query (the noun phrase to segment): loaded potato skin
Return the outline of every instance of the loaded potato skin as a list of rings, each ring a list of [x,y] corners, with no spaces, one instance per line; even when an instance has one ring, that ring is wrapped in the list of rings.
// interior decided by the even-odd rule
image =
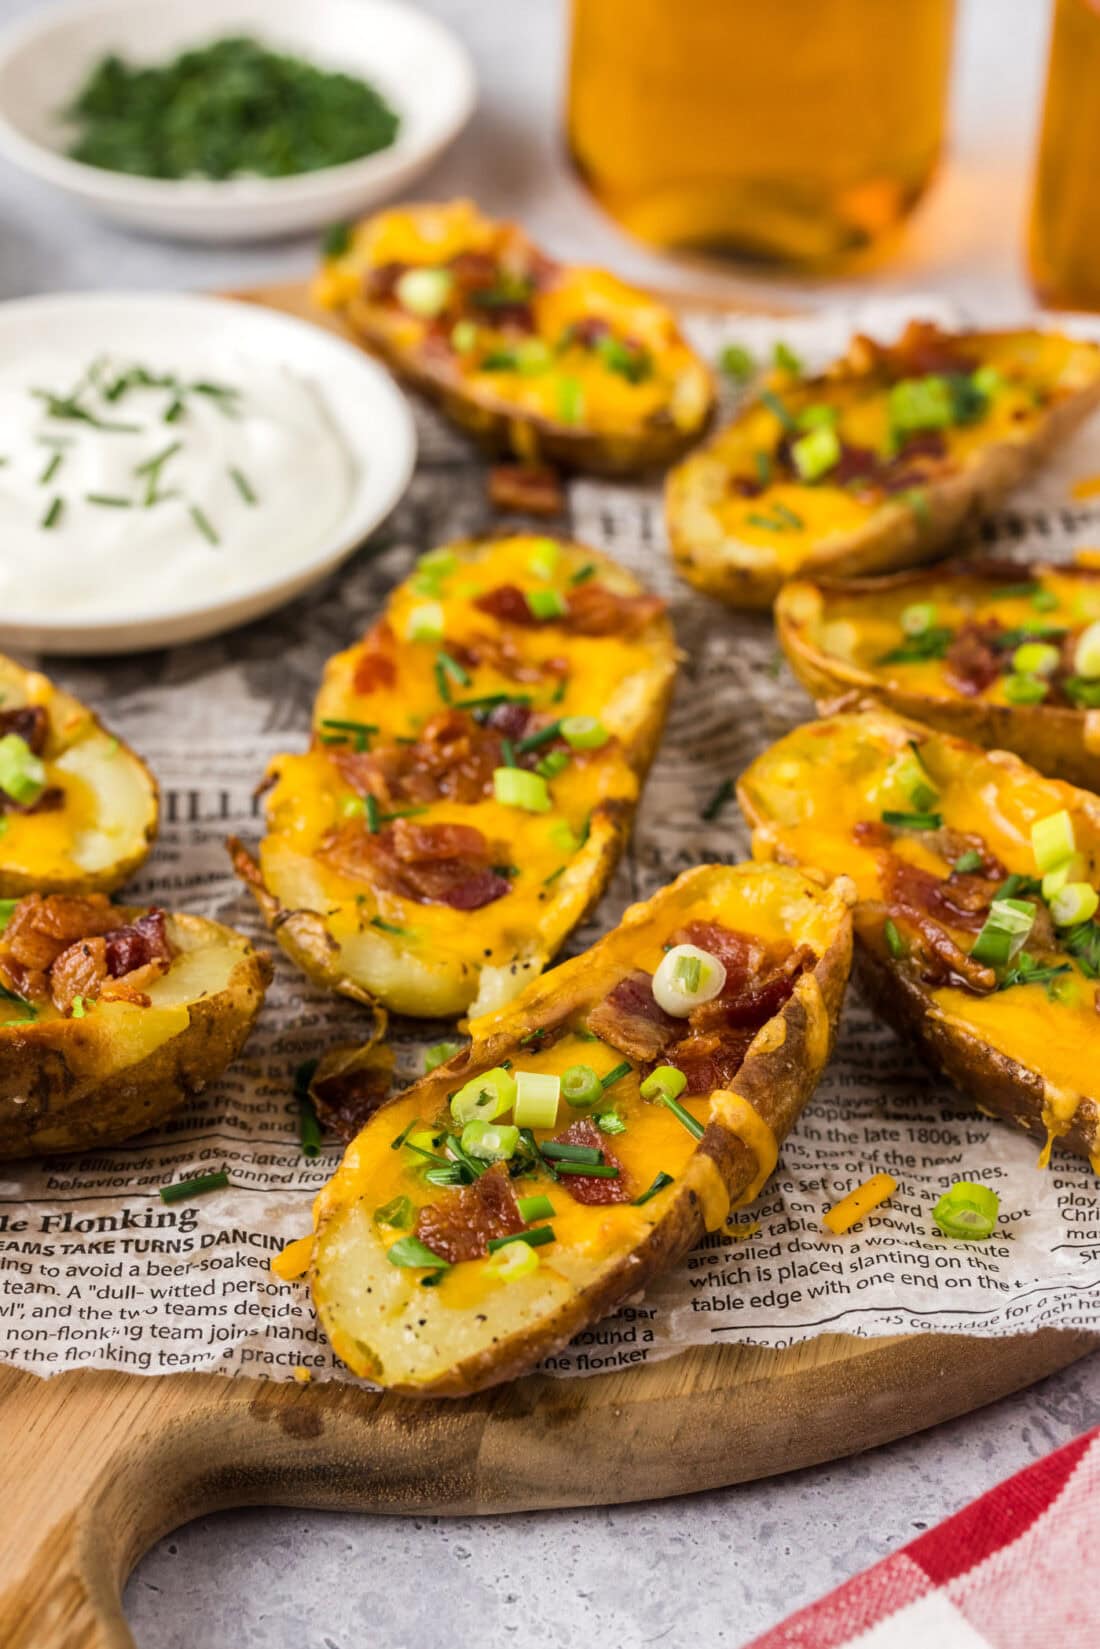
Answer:
[[[777,374],[707,444],[674,469],[667,481],[666,510],[674,564],[687,582],[735,607],[767,607],[790,579],[884,573],[934,560],[976,517],[994,507],[1100,404],[1100,346],[1051,332],[945,332],[928,323],[913,322],[896,345],[884,346],[857,335],[847,354],[819,377],[803,380]]]
[[[355,335],[456,423],[491,450],[598,474],[630,474],[669,463],[704,432],[716,395],[711,373],[685,343],[667,306],[602,270],[562,266],[533,245],[516,225],[486,219],[469,200],[393,207],[354,226],[345,249],[325,262],[314,289],[321,304],[342,313]]]
[[[808,724],[787,735],[750,765],[739,784],[739,804],[753,831],[753,856],[813,867],[823,876],[850,875],[856,887],[857,972],[875,1009],[985,1112],[1011,1122],[1043,1141],[1043,1165],[1055,1141],[1100,1168],[1100,1012],[1100,924],[1094,919],[1100,903],[1100,799],[1041,775],[1010,752],[988,750],[877,708]]]
[[[1079,567],[980,560],[896,574],[883,579],[799,581],[785,586],[776,602],[776,631],[791,667],[823,711],[845,699],[873,702],[988,747],[1010,750],[1045,773],[1100,791],[1100,571]]]
[[[606,557],[564,540],[524,535],[448,545],[425,556],[360,643],[330,661],[317,699],[311,748],[302,755],[277,757],[270,766],[265,801],[267,832],[255,861],[235,842],[234,859],[284,950],[318,982],[366,1003],[425,1017],[482,1012],[512,996],[542,968],[599,897],[625,843],[640,790],[662,728],[675,673],[675,643],[661,603]]]
[[[510,1004],[471,1024],[472,1044],[374,1113],[316,1204],[310,1278],[318,1314],[335,1351],[355,1372],[408,1395],[462,1396],[525,1372],[649,1281],[725,1220],[732,1205],[754,1199],[774,1168],[778,1146],[810,1096],[829,1055],[849,970],[852,932],[844,885],[828,890],[785,866],[700,866],[625,914],[621,924],[584,954],[553,969]],[[309,1242],[294,1244],[277,1270],[288,1278],[303,1269]]]
[[[0,899],[32,891],[77,893],[114,890],[138,869],[150,851],[158,823],[158,790],[152,775],[135,753],[105,728],[88,708],[41,675],[0,654]]]
[[[233,930],[197,916],[113,905],[101,893],[79,896],[34,893],[0,902],[0,1158],[74,1151],[115,1143],[158,1124],[217,1077],[239,1053],[258,1014],[271,973],[270,959]]]

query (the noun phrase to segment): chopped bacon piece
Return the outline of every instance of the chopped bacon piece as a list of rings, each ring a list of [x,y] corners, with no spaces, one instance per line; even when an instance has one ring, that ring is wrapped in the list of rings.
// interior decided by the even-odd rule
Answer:
[[[558,473],[548,466],[521,464],[507,464],[490,467],[488,478],[488,496],[491,507],[498,512],[516,512],[548,518],[558,516],[564,509],[564,493]]]
[[[105,936],[106,966],[112,978],[117,979],[155,963],[169,963],[174,953],[166,931],[164,912],[155,908],[134,919],[133,923],[109,931]]]
[[[602,1002],[589,1012],[587,1020],[588,1029],[633,1060],[653,1061],[675,1036],[679,1027],[677,1020],[663,1010],[653,996],[651,975],[642,970],[635,970],[619,982]]]
[[[372,835],[360,821],[351,820],[329,831],[318,851],[340,874],[368,879],[399,896],[420,903],[440,903],[459,910],[477,910],[509,893],[511,882],[490,867],[489,846],[481,832],[469,826],[448,824],[420,825],[408,820],[400,820]]]
[[[619,1169],[618,1178],[569,1173],[563,1176],[561,1182],[577,1202],[587,1205],[610,1205],[629,1201],[631,1196],[630,1182],[622,1164],[608,1147],[604,1137],[589,1118],[580,1118],[572,1123],[565,1132],[555,1136],[555,1143],[600,1149],[604,1163]]]
[[[375,1058],[348,1062],[346,1066],[325,1076],[318,1075],[311,1084],[310,1093],[322,1126],[346,1143],[351,1141],[387,1098],[392,1084],[392,1056],[384,1057],[390,1050],[370,1050]]]
[[[49,716],[44,706],[27,706],[0,711],[0,737],[12,734],[22,738],[34,755],[40,756],[44,753],[49,733]]]
[[[404,262],[393,260],[367,270],[363,278],[363,294],[369,301],[381,303],[393,299],[398,281],[410,266]]]
[[[366,694],[394,687],[397,679],[396,663],[388,651],[396,644],[391,626],[385,621],[381,621],[370,629],[364,637],[354,670],[353,685],[357,693]]]
[[[486,725],[500,733],[502,737],[513,740],[520,739],[527,732],[532,713],[529,707],[515,702],[507,702],[493,706],[488,715]]]
[[[667,1051],[664,1059],[682,1072],[686,1079],[685,1093],[690,1096],[704,1095],[728,1086],[740,1068],[757,1029],[737,1028],[728,1025],[710,1031],[693,1033]]]
[[[59,1011],[66,1014],[70,1013],[75,997],[80,996],[95,1000],[108,977],[106,954],[106,941],[101,936],[77,941],[62,952],[53,964],[49,974],[50,993]]]
[[[753,936],[729,929],[719,923],[700,920],[694,920],[671,936],[672,945],[690,944],[706,951],[721,961],[727,972],[727,979],[753,975],[759,972],[767,956],[766,948]]]
[[[563,615],[540,620],[532,613],[522,590],[511,584],[498,586],[474,600],[475,607],[502,622],[527,627],[557,625],[576,634],[592,636],[619,635],[632,636],[639,633],[664,611],[664,604],[659,598],[647,595],[621,595],[598,583],[590,581],[571,591],[567,598],[567,612]]]
[[[524,1226],[506,1168],[499,1163],[490,1168],[471,1185],[442,1195],[439,1202],[421,1208],[414,1233],[435,1255],[452,1264],[486,1256],[490,1240],[518,1233]]]
[[[982,862],[974,874],[998,882],[1004,880],[1008,873],[1006,868],[987,846],[982,837],[975,833],[961,831],[948,826],[942,826],[937,829],[914,833],[919,841],[953,865],[967,853],[977,852]]]
[[[414,745],[384,745],[371,752],[356,752],[334,748],[332,760],[346,782],[360,795],[370,794],[387,807],[400,803],[430,803],[446,797],[469,805],[491,794],[493,769],[501,765],[501,734],[481,727],[468,712],[449,709],[428,720]],[[520,705],[519,709],[526,721],[529,712]]]
[[[32,970],[46,971],[66,948],[77,940],[107,934],[116,922],[118,913],[104,895],[96,894],[77,897],[65,895],[42,895],[35,893],[26,896],[16,905],[0,942],[0,951],[17,963]]]
[[[860,333],[852,339],[849,360],[856,370],[867,372],[879,369],[892,379],[940,374],[971,373],[979,364],[978,358],[966,350],[966,340],[942,330],[937,323],[919,319],[909,322],[899,340],[894,345],[884,345]]]
[[[559,678],[568,674],[569,668],[568,660],[558,656],[540,660],[527,659],[507,634],[492,635],[486,632],[475,632],[462,642],[453,644],[449,650],[459,663],[470,669],[480,665],[493,671],[511,681],[522,684],[536,684],[547,678]]]
[[[934,921],[977,933],[982,928],[989,902],[984,893],[980,901],[975,901],[970,884],[982,879],[968,876],[942,878],[891,853],[883,853],[881,861],[881,878],[885,900],[890,907],[905,910],[915,915],[931,917]]]
[[[1002,658],[992,644],[994,638],[1001,633],[1001,625],[995,620],[981,622],[967,621],[958,630],[945,656],[945,674],[950,683],[964,696],[973,697],[985,691],[1002,673]]]

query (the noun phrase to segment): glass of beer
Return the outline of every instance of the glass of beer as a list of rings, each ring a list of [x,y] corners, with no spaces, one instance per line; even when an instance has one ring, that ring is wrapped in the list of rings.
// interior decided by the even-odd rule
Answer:
[[[882,244],[915,205],[935,170],[943,142],[955,0],[574,0],[566,120],[570,156],[595,196],[627,229],[657,246],[717,249],[758,261],[825,269]]]
[[[1100,0],[1056,0],[1044,106],[1030,222],[1030,271],[1039,300],[1055,307],[1100,310],[1100,15]]]

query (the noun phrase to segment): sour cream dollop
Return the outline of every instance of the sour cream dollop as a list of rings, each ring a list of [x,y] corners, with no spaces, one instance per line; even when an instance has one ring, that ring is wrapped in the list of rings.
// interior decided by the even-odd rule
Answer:
[[[167,340],[164,359],[135,361],[112,357],[75,365],[70,355],[33,349],[0,371],[0,613],[33,620],[165,614],[278,579],[328,539],[347,511],[356,468],[315,383],[286,367],[241,355],[172,361]]]

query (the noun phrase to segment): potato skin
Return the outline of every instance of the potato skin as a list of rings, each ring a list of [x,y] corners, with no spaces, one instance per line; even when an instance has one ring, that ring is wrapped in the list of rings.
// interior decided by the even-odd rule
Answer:
[[[819,714],[826,715],[859,703],[876,703],[906,717],[990,749],[1008,749],[1041,772],[1090,790],[1100,791],[1100,716],[1093,712],[1060,706],[998,704],[953,693],[945,683],[942,698],[909,691],[890,685],[872,671],[826,653],[814,643],[809,633],[813,608],[833,593],[909,592],[911,601],[920,601],[928,583],[983,575],[992,583],[1036,576],[1047,570],[1043,564],[961,562],[927,574],[909,569],[880,579],[798,581],[784,586],[775,605],[777,637],[794,674],[815,700]],[[1100,571],[1062,566],[1056,569],[1061,576],[1079,578],[1083,584],[1100,585]]]
[[[674,1200],[636,1248],[533,1326],[521,1328],[476,1355],[459,1359],[433,1379],[385,1381],[387,1388],[409,1396],[463,1397],[522,1374],[646,1285],[696,1245],[705,1232],[704,1205],[716,1175],[734,1204],[757,1179],[759,1167],[754,1151],[718,1119],[711,1121],[687,1165]],[[426,1116],[470,1069],[487,1069],[507,1059],[522,1063],[524,1039],[542,1027],[553,1027],[596,1002],[631,968],[631,935],[666,907],[704,897],[729,876],[767,872],[775,867],[703,865],[686,872],[650,900],[627,911],[620,926],[584,954],[559,966],[498,1012],[471,1024],[474,1042],[399,1098],[422,1093]],[[851,963],[852,935],[847,889],[841,882],[827,892],[800,876],[802,889],[812,889],[828,910],[831,930],[812,971],[808,969],[779,1013],[762,1029],[735,1078],[735,1092],[749,1103],[781,1142],[800,1115],[830,1057]],[[338,1313],[328,1307],[322,1254],[327,1222],[338,1218],[347,1204],[324,1210],[324,1193],[311,1279],[319,1318],[334,1342],[340,1339]]]
[[[113,1144],[158,1125],[218,1077],[241,1051],[261,1007],[273,971],[268,954],[257,951],[236,931],[194,915],[171,915],[170,923],[190,937],[227,946],[239,953],[223,990],[188,1004],[188,1024],[134,1063],[117,1063],[112,1039],[126,1036],[125,1021],[111,1028],[104,1047],[101,1023],[113,1005],[104,1004],[82,1019],[61,1019],[0,1027],[0,1159],[78,1151]],[[143,911],[119,907],[120,921],[132,920]]]
[[[149,854],[158,831],[160,796],[156,779],[134,750],[110,731],[93,711],[34,671],[27,670],[13,660],[0,653],[0,686],[5,696],[0,708],[10,708],[32,703],[44,703],[50,718],[51,744],[64,739],[68,721],[79,725],[80,734],[71,744],[82,743],[98,735],[113,751],[103,759],[130,766],[145,797],[144,817],[135,820],[132,846],[109,864],[97,870],[77,871],[70,875],[45,875],[4,863],[3,842],[0,838],[0,898],[17,898],[34,891],[60,894],[112,893],[138,870]]]
[[[666,517],[674,566],[687,583],[735,608],[761,609],[771,606],[783,584],[794,578],[849,577],[887,573],[937,560],[984,514],[995,507],[1100,405],[1100,366],[1093,379],[1047,409],[1028,442],[997,441],[984,447],[961,471],[922,487],[926,506],[918,515],[907,503],[886,499],[859,530],[830,534],[788,571],[766,548],[726,538],[709,506],[724,493],[729,475],[719,449],[722,431],[670,473],[666,485]]]

